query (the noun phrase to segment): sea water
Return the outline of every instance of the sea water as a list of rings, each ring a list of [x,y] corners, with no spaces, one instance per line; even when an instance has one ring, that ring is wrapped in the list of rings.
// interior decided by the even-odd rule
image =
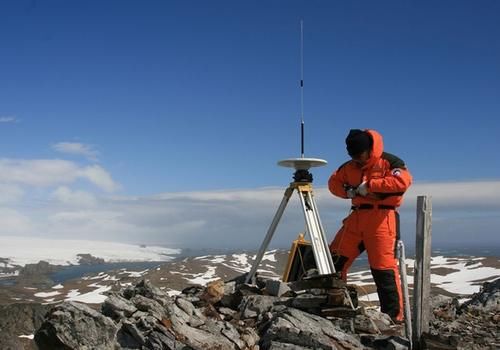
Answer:
[[[93,274],[101,272],[124,269],[128,271],[142,271],[154,268],[165,263],[165,261],[148,261],[144,262],[125,262],[107,263],[88,265],[79,265],[65,266],[60,270],[50,275],[49,278],[57,284],[62,283],[68,280],[80,278],[88,274]]]

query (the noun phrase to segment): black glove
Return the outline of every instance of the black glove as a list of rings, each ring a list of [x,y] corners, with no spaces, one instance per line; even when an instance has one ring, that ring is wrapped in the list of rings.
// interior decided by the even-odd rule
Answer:
[[[357,189],[357,188],[348,184],[344,184],[343,186],[346,193],[347,198],[353,199],[351,198],[353,198],[358,194]]]

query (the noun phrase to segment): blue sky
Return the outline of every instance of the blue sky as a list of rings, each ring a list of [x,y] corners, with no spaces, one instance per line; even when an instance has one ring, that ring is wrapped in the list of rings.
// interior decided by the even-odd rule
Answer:
[[[244,229],[226,244],[252,246],[262,238],[281,196],[280,191],[291,179],[291,171],[275,165],[279,159],[300,156],[300,19],[304,20],[304,114],[306,126],[306,156],[326,159],[329,166],[313,170],[328,232],[334,233],[349,204],[336,202],[324,189],[329,174],[346,159],[344,140],[349,128],[373,128],[383,133],[386,150],[405,159],[415,179],[413,194],[408,194],[407,236],[412,237],[415,195],[428,194],[435,198],[435,237],[445,242],[452,236],[471,242],[471,232],[495,243],[500,223],[500,164],[498,155],[500,126],[500,2],[491,1],[385,1],[253,1],[1,1],[0,6],[0,185],[0,235],[33,235],[72,238],[95,235],[99,239],[126,240],[135,242],[212,245],[199,239],[209,234],[227,237],[235,227]],[[283,230],[292,230],[294,215],[288,216]],[[281,242],[289,242],[291,233],[286,233]],[[258,200],[266,197],[266,206]]]

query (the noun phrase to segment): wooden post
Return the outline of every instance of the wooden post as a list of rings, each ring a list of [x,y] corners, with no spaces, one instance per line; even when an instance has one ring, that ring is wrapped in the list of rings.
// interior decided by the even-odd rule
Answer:
[[[412,332],[413,336],[413,343],[416,349],[420,348],[420,341],[422,333],[429,331],[430,295],[431,282],[430,277],[431,249],[432,203],[430,196],[417,196],[416,238],[414,276],[413,303],[413,328]]]

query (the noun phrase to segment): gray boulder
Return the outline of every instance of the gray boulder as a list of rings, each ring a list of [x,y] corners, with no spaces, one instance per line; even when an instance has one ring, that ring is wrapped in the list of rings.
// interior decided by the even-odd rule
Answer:
[[[105,350],[115,350],[115,337],[118,329],[112,320],[84,304],[73,302],[65,302],[58,305],[49,312],[48,317],[39,330],[35,333],[35,340],[40,350],[65,350],[69,349],[90,350],[98,349]]]
[[[117,334],[117,341],[120,345],[121,348],[140,349],[145,345],[146,341],[145,337],[135,324],[128,321],[124,321],[120,329]]]
[[[287,308],[282,312],[278,313],[271,321],[269,326],[262,337],[261,342],[263,349],[267,349],[278,348],[276,343],[291,344],[308,349],[362,349],[363,347],[359,340],[351,335],[347,334],[336,328],[332,322],[319,316],[310,314],[300,310],[292,308]]]
[[[204,329],[193,327],[192,324],[205,324],[205,321],[200,319],[194,312],[187,313],[175,303],[166,306],[165,310],[172,330],[177,336],[178,340],[196,350],[216,349],[221,350],[230,350],[237,349],[235,343],[234,343],[228,339],[221,333],[220,328],[214,327],[210,328],[204,327]],[[187,305],[183,304],[184,308]]]
[[[0,349],[4,350],[11,349],[24,349],[28,339],[19,338],[20,335],[29,335],[34,334],[37,329],[42,325],[45,315],[51,306],[32,303],[14,303],[16,304],[4,305],[0,305]]]
[[[138,294],[133,297],[130,300],[137,309],[143,312],[145,312],[156,318],[160,320],[165,316],[164,307],[157,301]]]
[[[171,302],[171,298],[167,294],[147,280],[142,280],[133,287],[128,287],[122,291],[123,298],[130,299],[135,296],[138,295],[157,301],[159,304],[164,305],[167,303]]]
[[[273,296],[255,295],[249,295],[243,297],[239,307],[241,314],[241,319],[251,318],[255,318],[262,314],[271,310],[273,306],[285,303],[289,298],[282,298]]]
[[[458,312],[463,312],[469,309],[481,309],[484,311],[500,311],[500,277],[494,281],[483,283],[481,290],[477,293],[473,294],[471,299],[463,304],[460,308]]]
[[[137,309],[132,302],[118,295],[113,294],[108,296],[108,297],[104,302],[101,308],[103,314],[114,319],[117,319],[125,317],[129,317],[133,315],[137,310]]]

